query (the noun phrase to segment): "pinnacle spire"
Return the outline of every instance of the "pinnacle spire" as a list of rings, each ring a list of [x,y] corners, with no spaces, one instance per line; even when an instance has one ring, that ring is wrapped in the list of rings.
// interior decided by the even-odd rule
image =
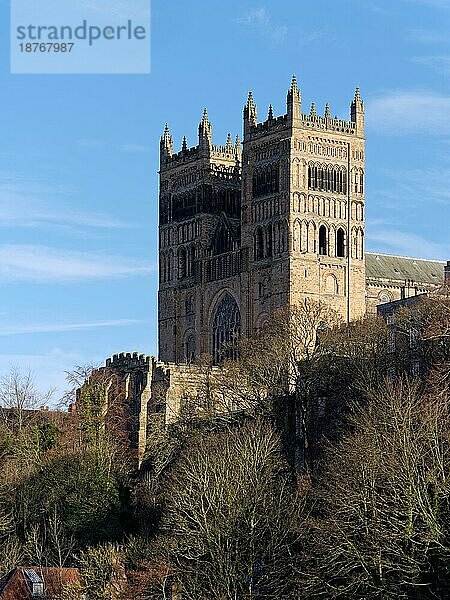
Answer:
[[[182,145],[182,151],[187,151],[187,141],[186,136],[183,136]]]
[[[310,111],[310,115],[311,117],[315,117],[316,115],[316,111],[315,104],[316,103],[312,102]]]
[[[354,96],[355,101],[361,101],[360,90],[359,86],[357,86],[355,92],[355,98]]]
[[[291,87],[290,89],[292,92],[297,91],[297,81],[296,76],[297,75],[293,74],[291,82]]]
[[[167,123],[166,122],[164,129],[163,135],[161,136],[160,145],[161,155],[171,156],[173,152],[173,140]]]
[[[268,116],[268,120],[272,120],[274,119],[273,108],[271,104],[269,105]]]
[[[254,102],[252,91],[249,91],[248,98],[244,108],[244,137],[245,137],[250,128],[257,125],[257,108]]]
[[[202,119],[199,125],[199,143],[203,148],[207,148],[211,145],[212,141],[212,127],[208,117],[207,109],[204,108]]]
[[[167,122],[165,124],[163,135],[161,139],[166,143],[170,142],[171,139],[170,132]]]
[[[325,116],[326,118],[330,118],[330,110],[328,102],[327,102],[325,106]]]
[[[239,137],[239,135],[236,135],[234,150],[235,148],[235,155],[236,157],[240,157],[241,149],[241,143]]]
[[[231,148],[233,145],[232,140],[231,133],[228,133],[227,138],[226,144],[227,148]]]

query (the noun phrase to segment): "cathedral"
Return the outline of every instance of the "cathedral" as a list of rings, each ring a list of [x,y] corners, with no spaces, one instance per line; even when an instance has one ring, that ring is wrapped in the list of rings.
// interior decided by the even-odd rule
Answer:
[[[332,117],[327,104],[323,115],[317,114],[314,103],[308,113],[303,113],[301,93],[294,76],[287,94],[285,115],[275,116],[270,106],[265,121],[258,121],[257,108],[251,92],[244,108],[243,141],[229,135],[224,145],[213,144],[212,127],[205,109],[198,130],[198,144],[190,148],[184,137],[180,152],[174,152],[173,140],[166,125],[160,144],[158,337],[159,357],[127,353],[115,354],[93,376],[106,377],[105,402],[108,410],[119,403],[127,417],[131,445],[139,467],[155,424],[173,422],[180,417],[186,397],[198,395],[205,375],[204,368],[194,360],[202,354],[210,355],[216,365],[232,353],[232,340],[248,337],[263,328],[277,310],[295,305],[307,298],[329,305],[348,321],[376,312],[378,306],[437,290],[445,279],[450,286],[450,263],[365,252],[365,158],[364,105],[358,88],[351,103],[349,120]]]
[[[365,107],[358,88],[351,103],[349,120],[331,116],[328,103],[323,114],[318,114],[313,103],[308,114],[303,112],[301,92],[294,76],[287,94],[285,115],[275,116],[270,105],[266,120],[259,121],[257,107],[251,91],[243,112],[243,142],[228,135],[225,145],[214,145],[211,125],[205,108],[198,130],[198,144],[189,148],[185,137],[180,152],[174,152],[173,140],[166,125],[160,144],[159,261],[158,331],[160,361],[190,364],[199,355],[209,353],[218,364],[231,339],[250,336],[264,326],[278,309],[294,305],[308,298],[328,304],[347,321],[359,318],[367,312],[376,312],[376,305],[434,290],[443,280],[444,262],[365,253]]]

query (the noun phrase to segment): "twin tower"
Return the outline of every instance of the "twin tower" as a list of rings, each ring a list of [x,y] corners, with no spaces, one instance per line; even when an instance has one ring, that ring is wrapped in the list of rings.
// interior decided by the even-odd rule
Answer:
[[[288,94],[286,115],[274,116],[271,105],[266,120],[258,122],[257,107],[250,91],[244,110],[243,144],[229,135],[225,145],[214,145],[212,137],[212,127],[205,109],[198,131],[198,144],[191,148],[183,138],[181,151],[174,153],[172,137],[166,125],[160,144],[159,255],[159,359],[169,362],[190,362],[202,354],[211,354],[217,364],[229,350],[229,342],[238,337],[248,337],[265,325],[276,310],[310,298],[326,303],[335,309],[348,321],[365,314],[366,288],[364,245],[365,206],[364,199],[365,171],[364,104],[357,89],[351,105],[349,121],[332,117],[327,104],[323,115],[317,114],[313,103],[308,114],[302,112],[302,98],[294,75]]]

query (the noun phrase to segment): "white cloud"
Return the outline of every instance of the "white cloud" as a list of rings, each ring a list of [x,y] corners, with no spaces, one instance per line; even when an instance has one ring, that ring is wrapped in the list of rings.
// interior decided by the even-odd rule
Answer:
[[[415,63],[424,65],[444,74],[450,74],[450,56],[442,55],[439,56],[415,57],[413,60]]]
[[[236,18],[234,22],[244,25],[246,25],[253,28],[263,35],[271,39],[273,42],[278,43],[282,42],[287,37],[288,29],[286,25],[275,24],[268,10],[264,7],[260,7],[252,10],[244,16]]]
[[[62,395],[63,391],[67,388],[66,376],[66,372],[72,370],[76,364],[83,364],[86,362],[83,356],[77,352],[65,352],[58,348],[52,348],[47,353],[39,354],[0,354],[0,375],[8,375],[12,368],[17,368],[20,373],[30,373],[38,389],[44,394],[49,390],[53,389],[54,391],[50,401],[50,406],[55,406]]]
[[[0,279],[3,283],[23,281],[34,282],[65,282],[98,279],[107,279],[147,274],[155,270],[155,268],[141,261],[111,255],[67,250],[36,245],[23,245],[5,244],[0,246]]]
[[[149,147],[141,144],[133,143],[126,143],[128,144],[123,144],[119,147],[123,152],[130,153],[149,153],[150,151]]]
[[[386,135],[425,134],[434,135],[450,135],[450,96],[444,95],[429,91],[392,91],[368,100],[366,110],[368,128]]]
[[[450,204],[450,168],[446,165],[432,168],[428,167],[412,169],[384,169],[380,171],[380,177],[378,181],[383,182],[384,187],[373,191],[373,195],[388,201],[399,207],[399,200],[403,198],[406,206],[412,207],[416,204],[423,204],[424,198],[426,198],[427,204],[434,203],[444,205]]]
[[[119,144],[115,146],[111,146],[110,144],[105,141],[100,140],[96,139],[91,139],[87,138],[85,139],[80,139],[75,142],[79,145],[84,148],[92,149],[103,148],[107,147],[110,149],[117,150],[121,152],[130,153],[134,153],[138,152],[149,153],[151,152],[151,148],[146,145],[133,142]]]
[[[38,180],[31,180],[20,174],[0,174],[0,227],[39,227],[43,226],[86,227],[108,229],[115,229],[128,227],[136,225],[123,222],[111,215],[89,212],[76,211],[64,205],[66,200],[74,195],[74,191],[62,186],[54,185]]]
[[[450,7],[449,0],[402,0],[405,2],[411,4],[417,4],[422,5],[439,8],[445,9],[449,9]]]
[[[446,34],[431,30],[417,29],[413,29],[409,31],[408,37],[413,41],[425,44],[440,44],[442,43],[447,44],[449,40]]]
[[[118,319],[114,320],[104,320],[80,323],[66,323],[44,324],[15,325],[11,326],[0,326],[0,336],[30,335],[34,334],[57,333],[65,333],[73,331],[80,331],[101,328],[119,327],[142,324],[143,320],[129,319]]]
[[[369,247],[374,247],[374,250],[381,251],[386,251],[386,246],[389,252],[394,252],[402,255],[415,257],[419,256],[437,260],[443,260],[450,255],[450,244],[441,244],[429,241],[415,234],[402,231],[395,229],[386,229],[370,230],[369,227],[367,237]]]

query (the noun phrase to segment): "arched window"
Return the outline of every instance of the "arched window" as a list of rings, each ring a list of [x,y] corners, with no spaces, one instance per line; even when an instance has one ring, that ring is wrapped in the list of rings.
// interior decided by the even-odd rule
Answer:
[[[187,273],[187,256],[186,249],[181,247],[178,251],[178,278],[181,279],[186,277]]]
[[[195,338],[193,334],[189,334],[186,338],[184,346],[185,360],[186,364],[190,364],[195,361],[196,349]]]
[[[344,232],[342,228],[338,228],[336,235],[336,256],[339,257],[345,257],[345,236]]]
[[[192,276],[194,273],[195,260],[196,256],[195,245],[193,244],[189,247],[188,251],[187,266],[187,276]]]
[[[383,290],[383,291],[379,293],[378,298],[379,303],[382,304],[388,303],[392,301],[392,297],[390,293],[387,291]]]
[[[332,274],[329,274],[326,279],[326,283],[325,288],[326,293],[329,294],[337,295],[338,293],[338,285],[336,277]]]
[[[166,266],[167,280],[168,282],[172,281],[173,263],[174,255],[172,250],[170,250],[167,256],[166,261]]]
[[[233,247],[233,242],[231,234],[228,228],[222,221],[220,225],[216,231],[215,238],[213,244],[213,251],[214,255],[219,255],[231,251]]]
[[[280,221],[280,253],[283,253],[288,251],[288,227],[286,221],[282,221],[281,223]]]
[[[240,335],[240,329],[241,321],[239,308],[234,298],[227,292],[218,304],[213,321],[212,334],[212,351],[214,363],[218,364],[226,358],[233,358],[237,355],[235,345]]]
[[[165,255],[161,253],[160,255],[159,272],[159,278],[160,282],[166,282],[166,276],[167,278],[166,269],[166,264]]]
[[[268,257],[272,257],[273,250],[272,235],[272,226],[270,223],[266,228],[266,256]]]
[[[325,226],[321,225],[319,229],[319,254],[322,255],[327,255],[327,230]]]
[[[254,234],[254,260],[259,260],[263,259],[264,255],[264,248],[263,233],[262,229],[258,227],[255,231]]]

